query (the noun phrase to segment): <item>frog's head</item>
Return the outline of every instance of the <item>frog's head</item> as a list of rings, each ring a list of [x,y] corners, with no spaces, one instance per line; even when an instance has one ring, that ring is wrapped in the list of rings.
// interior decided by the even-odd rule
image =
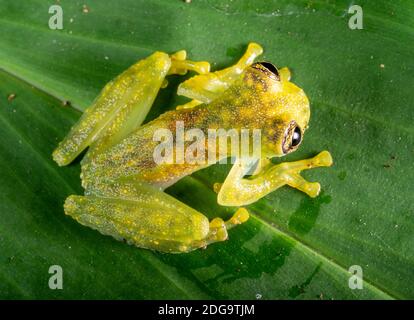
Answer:
[[[304,133],[308,126],[310,115],[309,101],[303,90],[288,80],[290,76],[288,68],[284,68],[279,71],[275,66],[267,62],[259,62],[252,65],[247,72],[248,76],[256,87],[256,94],[259,98],[262,117],[261,121],[262,137],[262,152],[266,157],[282,156],[296,150],[302,141]]]

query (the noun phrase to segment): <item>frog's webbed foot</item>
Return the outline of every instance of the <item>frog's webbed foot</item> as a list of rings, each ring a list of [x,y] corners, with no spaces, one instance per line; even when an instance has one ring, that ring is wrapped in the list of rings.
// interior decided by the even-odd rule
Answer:
[[[178,253],[188,252],[228,238],[227,230],[248,220],[248,212],[242,208],[238,209],[231,219],[225,222],[220,218],[215,218],[210,223],[204,215],[156,188],[145,183],[137,182],[124,182],[99,184],[88,189],[86,196],[69,196],[65,203],[65,213],[71,216],[82,224],[97,230],[103,234],[110,235],[119,240],[124,240],[139,247],[165,252]]]
[[[254,162],[236,162],[230,172],[224,183],[220,186],[218,196],[218,203],[222,205],[231,206],[238,206],[250,204],[258,200],[269,193],[282,186],[288,185],[306,193],[312,197],[316,197],[320,191],[320,184],[316,182],[309,182],[302,177],[299,173],[303,170],[324,166],[328,166],[332,165],[332,158],[329,152],[323,151],[314,157],[309,159],[280,164],[269,167],[261,173],[249,179],[243,178],[250,169]]]
[[[318,167],[327,166],[331,166],[333,162],[331,155],[328,151],[324,151],[319,153],[319,154],[312,158],[288,163],[282,163],[280,167],[275,166],[269,170],[268,174],[270,179],[278,177],[281,174],[286,184],[299,190],[307,194],[311,197],[315,197],[319,195],[320,189],[320,184],[317,182],[309,182],[300,175],[300,171]]]

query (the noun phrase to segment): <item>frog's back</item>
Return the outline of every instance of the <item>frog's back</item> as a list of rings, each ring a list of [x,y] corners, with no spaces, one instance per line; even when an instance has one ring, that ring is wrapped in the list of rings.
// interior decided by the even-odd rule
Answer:
[[[208,131],[207,124],[203,130],[204,117],[208,114],[208,108],[204,107],[188,110],[172,111],[165,113],[156,119],[142,126],[137,129],[127,137],[111,148],[97,155],[92,160],[87,157],[82,161],[82,183],[85,188],[100,181],[113,181],[119,179],[130,179],[144,181],[164,189],[184,177],[207,166],[206,164],[188,163],[159,163],[154,156],[154,151],[161,142],[154,140],[154,136],[157,130],[169,130],[175,142],[177,122],[181,121],[185,126],[185,130],[197,127],[204,131]],[[187,142],[184,147],[184,153],[188,144]]]

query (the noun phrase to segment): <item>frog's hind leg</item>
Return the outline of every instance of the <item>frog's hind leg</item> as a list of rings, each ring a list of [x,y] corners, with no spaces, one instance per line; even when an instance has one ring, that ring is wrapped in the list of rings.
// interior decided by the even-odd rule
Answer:
[[[199,73],[209,72],[209,64],[205,62],[196,62],[186,59],[186,51],[180,51],[170,56],[162,52],[156,52],[145,59],[139,61],[106,85],[94,102],[84,113],[78,122],[73,126],[68,134],[53,153],[54,160],[60,165],[66,165],[73,161],[83,150],[90,147],[84,162],[85,164],[97,154],[101,153],[119,142],[143,123],[161,87],[166,85],[166,76],[170,74],[183,74],[189,70],[193,70]]]
[[[168,85],[168,80],[164,77],[174,74],[184,74],[191,70],[201,74],[209,72],[210,68],[210,63],[203,61],[197,62],[186,59],[187,55],[184,49],[168,56],[170,63],[163,61],[166,57],[154,59],[153,66],[147,70],[139,72],[139,76],[142,77],[133,87],[129,88],[129,93],[122,100],[132,107],[123,107],[115,116],[111,123],[108,127],[91,147],[88,155],[93,154],[101,153],[119,142],[126,137],[133,131],[140,127],[147,115],[160,89]],[[159,64],[169,66],[166,74],[164,69],[160,72]],[[138,72],[136,75],[138,79]]]
[[[60,165],[66,165],[73,161],[81,152],[89,146],[96,151],[109,147],[117,142],[132,130],[141,125],[145,118],[171,66],[171,60],[168,54],[161,52],[156,52],[150,56],[136,63],[106,85],[90,107],[86,109],[79,121],[73,126],[68,134],[53,153],[54,160]]]
[[[65,213],[71,216],[82,224],[97,230],[103,234],[110,235],[119,240],[124,240],[139,247],[165,252],[178,253],[187,252],[204,247],[211,243],[222,241],[228,239],[227,230],[238,224],[245,222],[248,218],[248,212],[242,208],[238,210],[230,220],[226,222],[219,218],[215,218],[210,223],[204,215],[165,193],[149,185],[139,182],[129,183],[124,181],[120,183],[105,183],[90,188],[86,196],[69,196],[65,203]]]

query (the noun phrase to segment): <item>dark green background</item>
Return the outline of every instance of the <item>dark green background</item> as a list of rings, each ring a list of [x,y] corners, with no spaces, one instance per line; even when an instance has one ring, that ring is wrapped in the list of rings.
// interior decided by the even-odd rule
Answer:
[[[184,298],[307,299],[414,298],[413,182],[414,130],[413,86],[414,82],[414,3],[410,1],[357,1],[364,11],[363,30],[349,30],[348,25],[350,1],[256,1],[194,0],[189,5],[180,0],[62,1],[64,30],[50,30],[48,9],[55,1],[14,1],[0,0],[0,179],[0,298]],[[63,213],[63,201],[70,194],[81,194],[78,162],[61,169],[51,160],[51,152],[106,82],[136,61],[157,50],[171,52],[185,48],[193,60],[210,60],[214,69],[230,65],[238,59],[249,41],[259,42],[265,49],[264,59],[292,69],[294,82],[304,89],[311,101],[312,114],[310,126],[300,150],[289,156],[287,160],[302,159],[325,149],[333,153],[334,167],[317,169],[304,173],[307,179],[321,182],[322,193],[316,200],[286,186],[248,207],[253,216],[247,223],[230,231],[230,240],[186,255],[172,255],[156,253],[129,246],[78,224]],[[218,207],[211,184],[223,180],[229,167],[216,165],[183,180],[167,191],[210,217],[230,215],[235,209]],[[183,78],[173,77],[169,88],[162,91],[149,117],[154,117],[184,100],[175,96],[176,86]],[[64,274],[63,290],[48,289],[49,265],[61,264]],[[352,290],[348,288],[349,268],[352,264],[363,267],[364,290]],[[11,101],[6,99],[12,92],[17,96]],[[84,3],[90,12],[82,13]]]

